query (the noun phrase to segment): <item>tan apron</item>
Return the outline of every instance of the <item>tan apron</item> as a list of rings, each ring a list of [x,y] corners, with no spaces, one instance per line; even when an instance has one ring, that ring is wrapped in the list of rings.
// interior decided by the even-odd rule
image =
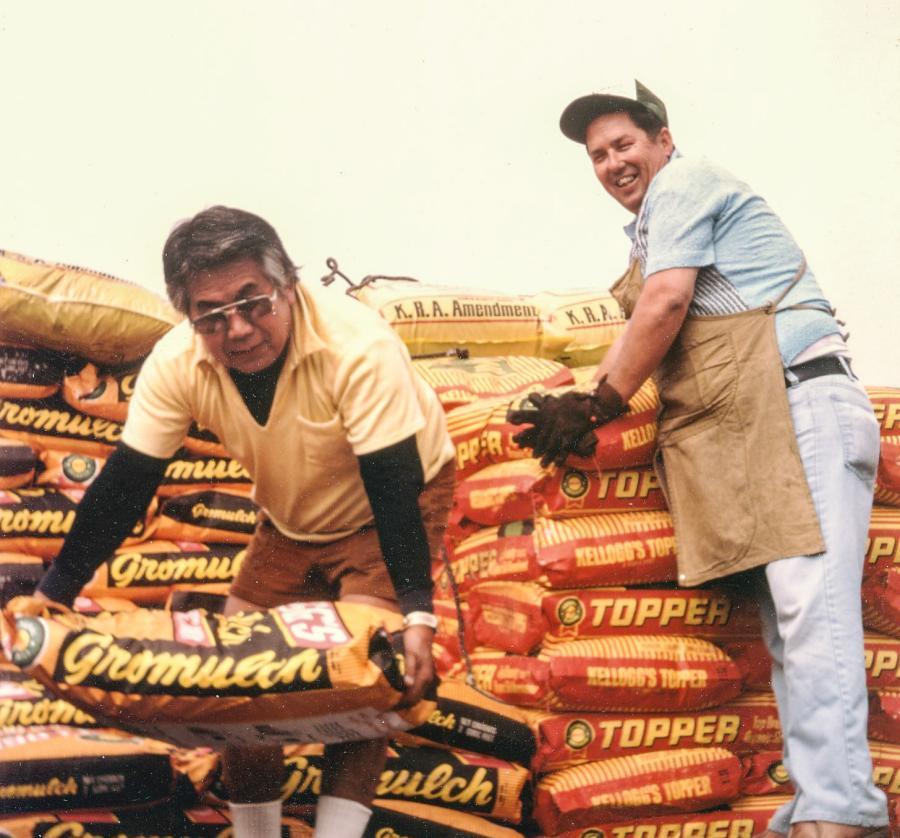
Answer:
[[[687,317],[675,341],[654,376],[662,403],[655,468],[673,516],[677,545],[679,584],[694,585],[771,562],[780,558],[821,553],[826,549],[800,457],[789,407],[780,352],[777,344],[774,315],[780,302],[805,271],[805,260],[784,293],[766,306],[730,315]],[[610,290],[630,318],[644,284],[637,259]]]

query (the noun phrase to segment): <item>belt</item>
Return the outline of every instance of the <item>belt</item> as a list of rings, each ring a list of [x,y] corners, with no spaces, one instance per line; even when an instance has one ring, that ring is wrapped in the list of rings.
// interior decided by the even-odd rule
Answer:
[[[848,361],[843,361],[834,355],[826,355],[785,369],[785,384],[787,388],[814,378],[825,375],[839,375],[850,376]]]

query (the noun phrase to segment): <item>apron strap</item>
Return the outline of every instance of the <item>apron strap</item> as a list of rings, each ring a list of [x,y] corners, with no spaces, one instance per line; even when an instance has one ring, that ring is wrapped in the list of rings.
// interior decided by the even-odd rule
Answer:
[[[801,264],[786,287],[780,295],[772,301],[767,304],[766,309],[767,313],[772,313],[778,310],[778,306],[791,290],[795,287],[802,277],[805,272],[807,265],[805,255],[802,255]]]
[[[800,266],[782,293],[774,300],[769,302],[765,307],[766,312],[770,314],[790,310],[808,310],[821,311],[832,316],[836,315],[836,310],[832,307],[810,304],[794,304],[780,309],[778,306],[782,301],[798,283],[806,271],[807,263],[804,255],[802,257]]]

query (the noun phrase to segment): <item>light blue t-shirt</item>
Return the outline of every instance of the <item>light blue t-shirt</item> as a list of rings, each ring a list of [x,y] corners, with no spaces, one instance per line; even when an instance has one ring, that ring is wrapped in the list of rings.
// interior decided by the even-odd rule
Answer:
[[[644,277],[669,268],[692,267],[699,268],[689,315],[729,314],[760,307],[778,298],[801,265],[803,253],[779,218],[759,195],[726,171],[706,161],[684,158],[677,150],[651,182],[636,219],[624,229],[632,241],[631,259],[639,258]],[[780,311],[776,316],[776,333],[783,363],[787,366],[802,351],[822,337],[841,333],[838,323],[827,311],[797,310]],[[812,305],[831,310],[811,270],[807,269],[801,279],[780,304],[779,308],[797,304]]]

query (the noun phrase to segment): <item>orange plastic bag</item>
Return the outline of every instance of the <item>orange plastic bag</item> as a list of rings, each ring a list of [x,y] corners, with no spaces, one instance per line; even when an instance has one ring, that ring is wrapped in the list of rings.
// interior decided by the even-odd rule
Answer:
[[[538,743],[532,770],[542,773],[610,757],[685,747],[718,746],[738,754],[747,754],[763,749],[781,748],[782,739],[776,704],[772,694],[749,695],[704,711],[687,711],[655,714],[583,713],[532,714],[532,723]]]
[[[541,578],[549,587],[560,588],[624,585],[674,581],[677,577],[675,533],[669,512],[639,512],[598,514],[563,520],[536,518],[534,538]]]
[[[543,777],[536,786],[534,817],[545,832],[553,836],[564,830],[593,824],[601,812],[609,821],[675,812],[689,812],[712,808],[737,799],[740,793],[741,767],[738,757],[720,748],[688,748],[607,759],[563,770]]]
[[[540,657],[549,663],[553,706],[560,709],[579,710],[661,711],[703,709],[732,700],[740,694],[742,686],[740,670],[727,654],[708,641],[698,638],[661,635],[629,636],[595,638],[542,647]]]

